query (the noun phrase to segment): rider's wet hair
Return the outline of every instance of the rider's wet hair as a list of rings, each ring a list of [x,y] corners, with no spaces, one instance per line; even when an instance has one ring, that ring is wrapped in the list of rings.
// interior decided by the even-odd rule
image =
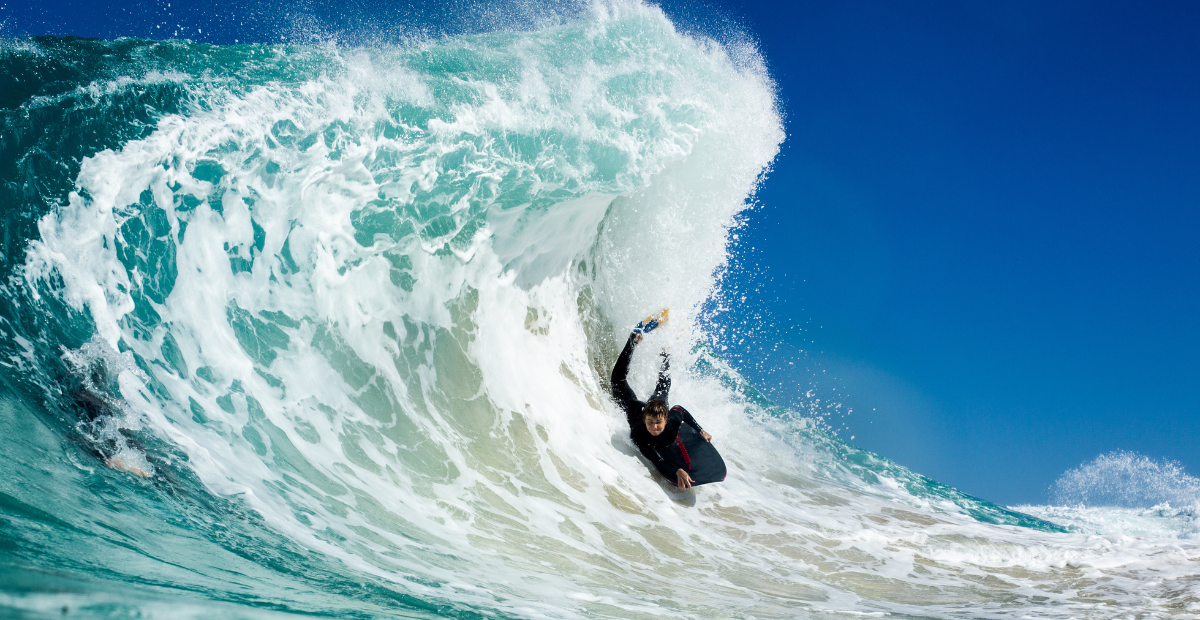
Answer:
[[[652,417],[656,418],[661,417],[667,417],[668,413],[667,403],[660,399],[653,399],[647,402],[643,410],[643,418]]]

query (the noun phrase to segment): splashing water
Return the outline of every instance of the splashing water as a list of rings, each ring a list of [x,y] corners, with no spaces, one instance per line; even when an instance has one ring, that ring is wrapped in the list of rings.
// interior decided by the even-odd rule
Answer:
[[[1101,456],[1063,474],[1055,483],[1053,489],[1057,503],[1066,505],[1111,506],[1130,508],[1148,508],[1161,504],[1180,506],[1191,506],[1200,502],[1200,480],[1187,474],[1179,463],[1171,461],[1156,461],[1139,454],[1122,451],[1115,451]]]
[[[1080,530],[1105,535],[1131,535],[1200,540],[1200,480],[1186,473],[1179,463],[1167,460],[1157,461],[1143,455],[1124,451],[1113,451],[1065,472],[1052,487],[1056,506],[1025,506],[1018,509],[1060,523],[1070,524]]]
[[[715,289],[735,219],[778,152],[783,135],[772,84],[757,53],[682,34],[656,7],[618,1],[528,32],[492,32],[397,47],[349,48],[37,39],[5,42],[3,61],[26,89],[6,100],[0,170],[10,221],[5,244],[0,458],[12,476],[0,483],[0,607],[34,615],[67,607],[82,615],[267,616],[279,612],[350,616],[577,618],[584,617],[791,617],[840,613],[930,617],[1121,617],[1135,609],[1166,615],[1198,612],[1197,548],[1176,538],[1105,539],[981,501],[843,443],[809,419],[768,402],[712,351],[700,309]],[[730,467],[726,483],[676,492],[639,459],[605,381],[626,331],[650,310],[670,306],[672,323],[648,336],[648,347],[671,347],[676,359],[672,394],[712,432]],[[634,389],[649,392],[654,359],[635,358]]]

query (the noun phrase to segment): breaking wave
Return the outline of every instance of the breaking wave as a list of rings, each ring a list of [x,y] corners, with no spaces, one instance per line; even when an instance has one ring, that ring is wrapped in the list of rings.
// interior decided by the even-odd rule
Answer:
[[[785,138],[772,82],[756,51],[683,34],[656,7],[617,1],[528,32],[499,31],[394,47],[278,46],[41,38],[5,41],[0,55],[15,86],[2,97],[4,130],[0,153],[5,222],[0,456],[9,475],[0,485],[0,606],[29,613],[268,616],[278,612],[364,617],[791,617],[839,612],[928,617],[1122,617],[1131,610],[1197,610],[1196,547],[1152,537],[1113,541],[974,498],[844,443],[803,416],[771,404],[713,352],[709,335],[722,318],[708,311],[738,218]],[[639,460],[605,379],[628,329],[651,310],[670,306],[672,321],[648,341],[675,354],[673,395],[713,433],[730,467],[727,481],[690,492],[677,492]],[[653,355],[634,359],[634,388],[646,394],[653,379]]]
[[[1139,454],[1123,451],[1115,451],[1098,457],[1092,461],[1064,473],[1053,486],[1056,503],[1066,505],[1083,505],[1096,507],[1149,508],[1158,505],[1191,506],[1200,503],[1200,480],[1186,473],[1179,463],[1171,461],[1157,461]]]

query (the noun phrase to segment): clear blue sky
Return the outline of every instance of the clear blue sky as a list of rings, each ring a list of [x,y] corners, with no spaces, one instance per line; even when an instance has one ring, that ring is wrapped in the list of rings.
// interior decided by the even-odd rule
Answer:
[[[1109,450],[1122,449],[1180,461],[1192,475],[1200,472],[1200,170],[1200,3],[1092,2],[883,2],[730,3],[725,10],[756,36],[779,86],[789,139],[742,237],[742,280],[761,285],[759,296],[774,316],[807,328],[792,344],[807,351],[810,367],[826,370],[818,393],[854,408],[842,437],[975,495],[1007,504],[1046,501],[1046,488],[1064,471]],[[786,402],[811,382],[799,366],[793,374],[773,372],[774,395]]]
[[[767,337],[786,341],[765,366],[752,364],[756,348],[742,350],[744,368],[782,402],[797,402],[819,375],[818,394],[856,412],[833,422],[858,444],[963,490],[1001,503],[1044,502],[1046,489],[1062,471],[1114,449],[1181,461],[1192,475],[1200,472],[1200,326],[1200,4],[1192,2],[732,2],[708,5],[671,1],[667,11],[703,29],[731,24],[756,38],[779,88],[789,138],[741,237],[737,282],[779,326]],[[288,4],[265,2],[0,2],[0,35],[177,36],[215,43],[277,40],[307,26]],[[366,3],[309,0],[302,10],[332,30],[387,31],[400,21],[455,21],[448,30],[472,29],[487,3]]]

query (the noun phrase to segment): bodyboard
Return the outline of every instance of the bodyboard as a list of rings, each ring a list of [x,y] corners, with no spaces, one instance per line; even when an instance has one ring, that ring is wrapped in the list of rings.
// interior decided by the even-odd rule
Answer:
[[[714,445],[702,437],[697,431],[687,424],[680,424],[679,437],[682,441],[691,461],[691,466],[687,471],[693,480],[692,487],[710,483],[723,481],[727,474],[726,464]],[[675,471],[665,472],[660,471],[670,484],[677,487]]]

